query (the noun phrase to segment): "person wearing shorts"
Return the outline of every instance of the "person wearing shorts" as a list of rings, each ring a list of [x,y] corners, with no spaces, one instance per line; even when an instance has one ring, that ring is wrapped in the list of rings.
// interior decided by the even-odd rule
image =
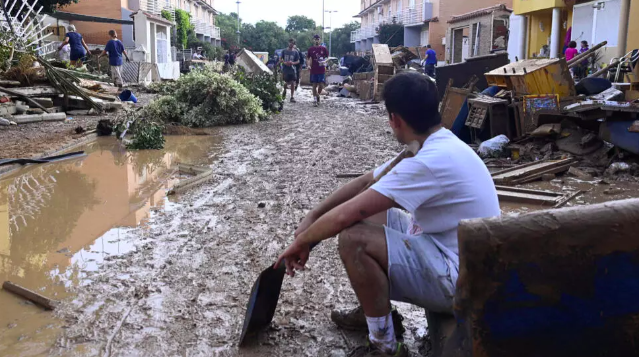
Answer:
[[[309,49],[307,59],[310,64],[310,82],[312,83],[313,95],[315,100],[314,105],[319,107],[320,101],[320,96],[325,85],[326,59],[327,61],[329,55],[326,47],[320,45],[321,39],[319,35],[314,35],[314,46]]]
[[[294,96],[297,80],[297,76],[296,65],[300,62],[299,56],[299,52],[294,49],[296,42],[293,38],[289,39],[289,44],[288,49],[282,51],[281,57],[283,66],[282,71],[283,79],[285,83],[283,93],[283,97],[286,98],[287,87],[290,86],[290,90],[291,94],[290,102],[292,103],[296,102]]]
[[[396,335],[402,333],[401,316],[392,308],[391,300],[409,303],[437,313],[452,313],[455,288],[459,270],[457,228],[460,220],[500,216],[500,209],[497,194],[491,175],[483,162],[470,147],[461,141],[450,131],[442,127],[438,106],[438,95],[436,85],[423,74],[413,72],[398,74],[385,83],[383,97],[389,116],[389,125],[400,143],[407,144],[417,140],[422,146],[416,156],[404,159],[368,189],[361,192],[390,165],[392,160],[343,186],[307,214],[295,232],[294,242],[277,259],[276,266],[285,265],[288,274],[294,276],[296,270],[303,270],[309,258],[311,246],[331,237],[338,236],[339,253],[351,284],[359,301],[359,307],[349,311],[332,311],[331,318],[341,328],[368,331],[368,343],[354,350],[349,356],[409,356],[408,348],[396,340]]]

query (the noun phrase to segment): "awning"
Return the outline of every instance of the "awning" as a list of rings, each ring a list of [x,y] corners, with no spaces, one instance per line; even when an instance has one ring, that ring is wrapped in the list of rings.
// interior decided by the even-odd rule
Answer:
[[[51,17],[60,20],[75,21],[92,22],[97,23],[106,23],[128,25],[132,25],[135,23],[131,20],[125,20],[108,18],[93,16],[79,14],[59,11],[47,15]]]

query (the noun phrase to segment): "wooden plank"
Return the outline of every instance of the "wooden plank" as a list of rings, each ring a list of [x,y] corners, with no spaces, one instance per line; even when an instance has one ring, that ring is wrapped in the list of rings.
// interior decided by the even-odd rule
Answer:
[[[496,190],[500,201],[511,202],[524,203],[546,205],[555,205],[559,201],[560,197],[551,197],[544,195],[539,195],[532,193],[524,193]]]
[[[387,44],[373,44],[372,47],[374,60],[376,65],[386,65],[393,66],[393,62],[389,47]]]
[[[568,165],[565,169],[566,171],[573,162],[573,158],[554,161],[547,161],[537,162],[519,166],[509,169],[501,171],[492,175],[494,181],[498,184],[510,184],[525,183],[521,181],[539,175],[540,178],[542,174],[562,172],[564,166]],[[551,172],[551,170],[562,167],[560,171]]]
[[[22,87],[18,89],[21,94],[29,97],[50,96],[62,94],[59,90],[53,87],[47,86],[38,86],[34,87]]]
[[[24,124],[40,122],[47,121],[62,121],[66,120],[66,113],[50,113],[46,114],[24,115],[12,116],[12,120],[18,124]]]
[[[28,289],[24,288],[9,281],[3,283],[2,289],[17,295],[34,303],[48,310],[53,310],[58,306],[58,301],[53,300],[32,291]]]
[[[571,167],[573,163],[571,161],[570,163],[563,165],[555,167],[523,177],[512,181],[511,184],[515,184],[514,185],[527,183],[535,181],[541,178],[547,174],[554,174],[566,171]]]

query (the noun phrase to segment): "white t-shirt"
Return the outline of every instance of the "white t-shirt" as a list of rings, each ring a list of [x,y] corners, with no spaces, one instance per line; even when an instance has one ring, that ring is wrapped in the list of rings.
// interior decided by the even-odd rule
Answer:
[[[422,148],[415,157],[405,159],[371,188],[394,201],[412,214],[414,222],[423,232],[432,236],[458,256],[457,228],[460,221],[466,219],[493,217],[501,215],[496,189],[491,176],[485,164],[469,146],[461,141],[449,130],[441,129],[427,138]],[[375,170],[375,178],[391,162],[389,161]]]

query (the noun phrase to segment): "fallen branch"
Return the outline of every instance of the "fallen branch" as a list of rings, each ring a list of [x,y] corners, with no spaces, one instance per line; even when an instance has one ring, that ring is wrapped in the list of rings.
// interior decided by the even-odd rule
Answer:
[[[362,173],[345,173],[343,174],[338,174],[337,173],[336,178],[357,178],[363,175]]]
[[[2,287],[3,289],[21,297],[34,303],[48,310],[54,310],[57,306],[59,302],[55,300],[50,299],[32,291],[28,289],[24,288],[9,281],[5,281]]]
[[[39,103],[25,95],[25,94],[12,90],[7,89],[3,87],[0,87],[0,92],[3,92],[13,96],[15,96],[25,100],[26,101],[31,105],[41,109],[48,113],[50,111]]]
[[[115,329],[107,341],[104,354],[103,357],[109,357],[111,352],[111,346],[114,339],[119,332],[123,324],[128,317],[131,312],[133,308],[134,307],[129,307],[129,308],[126,312],[123,317],[119,322]]]

